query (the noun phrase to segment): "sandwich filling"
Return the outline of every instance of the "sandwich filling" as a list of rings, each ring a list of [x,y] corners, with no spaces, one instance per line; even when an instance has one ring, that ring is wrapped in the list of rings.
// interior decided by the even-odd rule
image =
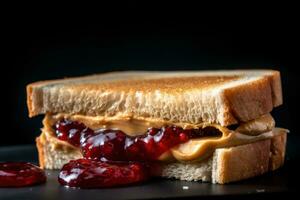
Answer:
[[[157,120],[133,119],[129,117],[115,118],[90,117],[81,115],[75,115],[59,114],[55,115],[47,114],[43,122],[44,123],[43,136],[50,140],[53,146],[64,143],[72,148],[80,148],[84,157],[96,160],[131,161],[154,161],[173,162],[177,161],[182,162],[198,162],[211,156],[215,149],[225,147],[241,145],[273,137],[277,132],[273,130],[275,126],[274,120],[270,114],[264,115],[257,119],[246,123],[242,123],[235,129],[222,126],[215,124],[204,123],[200,124],[174,123]]]
[[[288,130],[283,130],[276,128],[274,120],[270,114],[265,115],[255,120],[253,120],[235,127],[223,127],[217,124],[204,123],[200,124],[173,123],[156,120],[152,120],[125,118],[109,119],[76,115],[67,115],[61,114],[55,115],[47,114],[43,122],[44,124],[43,132],[38,141],[45,143],[47,141],[55,150],[56,147],[69,147],[82,155],[83,159],[72,160],[64,165],[59,173],[58,180],[62,185],[66,185],[70,187],[90,188],[101,187],[108,187],[131,184],[145,181],[155,176],[161,176],[163,173],[163,167],[166,163],[175,162],[200,162],[211,157],[216,148],[228,147],[246,144],[274,137],[275,135],[284,133]]]

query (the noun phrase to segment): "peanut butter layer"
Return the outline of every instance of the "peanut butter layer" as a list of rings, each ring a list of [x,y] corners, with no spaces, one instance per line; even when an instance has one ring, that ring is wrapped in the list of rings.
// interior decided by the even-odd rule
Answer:
[[[168,121],[164,121],[160,119],[136,119],[129,116],[107,117],[98,117],[81,115],[59,114],[54,115],[46,114],[44,121],[44,125],[50,126],[54,125],[57,121],[62,119],[66,119],[83,123],[88,127],[94,130],[99,129],[117,129],[121,130],[126,134],[130,136],[135,136],[144,134],[150,127],[160,128],[167,125],[174,125],[180,127],[184,129],[192,129],[203,128],[208,126],[212,126],[218,129],[222,129],[223,132],[230,131],[225,127],[223,127],[217,124],[202,123],[198,124],[184,123],[175,123]],[[240,124],[236,131],[248,135],[258,135],[265,132],[272,130],[275,126],[275,122],[270,114],[266,114],[257,119],[246,122]]]

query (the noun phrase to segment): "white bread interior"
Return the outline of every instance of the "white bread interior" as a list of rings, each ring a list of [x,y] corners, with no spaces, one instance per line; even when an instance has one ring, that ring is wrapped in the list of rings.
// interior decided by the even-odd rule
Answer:
[[[259,175],[276,169],[283,165],[285,156],[286,136],[284,129],[280,129],[280,134],[276,134],[273,138],[263,140],[248,144],[233,147],[216,149],[212,157],[199,163],[170,163],[164,165],[162,175],[164,177],[190,181],[203,181],[222,184],[245,179]],[[39,155],[40,167],[48,169],[59,169],[70,160],[82,158],[82,155],[78,149],[68,145],[51,145],[51,142],[47,141],[46,138],[42,135],[36,139]]]
[[[128,71],[130,72],[116,72],[90,76],[32,83],[27,86],[27,102],[30,116],[47,113],[58,113],[79,114],[91,116],[101,116],[116,117],[128,116],[138,119],[161,119],[173,122],[185,122],[197,124],[202,122],[215,123],[225,126],[255,119],[262,115],[270,112],[275,107],[282,104],[282,96],[280,75],[279,71],[267,70],[229,70],[225,71],[162,72]]]

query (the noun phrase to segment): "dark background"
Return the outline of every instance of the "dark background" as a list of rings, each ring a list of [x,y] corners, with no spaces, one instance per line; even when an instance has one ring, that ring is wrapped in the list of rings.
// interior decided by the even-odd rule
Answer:
[[[272,10],[258,17],[256,12],[242,20],[240,13],[228,19],[221,15],[214,19],[208,21],[213,15],[208,15],[203,18],[199,16],[188,19],[168,16],[166,20],[155,18],[156,12],[152,12],[153,16],[139,21],[140,15],[133,15],[129,20],[126,16],[132,13],[118,15],[116,20],[112,18],[113,14],[102,16],[93,21],[89,19],[84,19],[80,16],[72,15],[57,16],[56,14],[46,17],[41,13],[29,15],[31,11],[21,12],[8,18],[3,29],[6,36],[2,38],[6,45],[1,48],[5,51],[2,67],[1,92],[2,121],[0,145],[34,144],[34,138],[40,134],[42,116],[35,117],[30,119],[27,114],[25,86],[29,83],[40,80],[51,79],[120,70],[181,70],[265,68],[281,70],[284,99],[284,104],[272,112],[278,126],[290,129],[288,151],[293,152],[298,152],[299,136],[298,116],[299,76],[297,72],[298,64],[297,57],[299,53],[299,42],[296,16],[288,12],[288,14]],[[178,15],[190,12],[186,8],[185,11],[179,10]],[[131,3],[128,7],[134,10],[136,5]],[[150,7],[147,12],[151,11]]]

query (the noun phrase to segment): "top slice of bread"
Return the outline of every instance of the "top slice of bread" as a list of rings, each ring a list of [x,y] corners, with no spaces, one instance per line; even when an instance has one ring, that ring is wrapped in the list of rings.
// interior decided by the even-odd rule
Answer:
[[[220,124],[224,126],[235,124],[241,121],[249,121],[269,112],[275,107],[282,104],[282,94],[281,87],[280,72],[271,70],[227,70],[225,71],[180,71],[164,72],[134,71],[116,72],[73,78],[69,78],[50,81],[43,81],[30,84],[27,87],[27,101],[30,117],[40,114],[48,113],[62,113],[109,117],[128,116],[135,118],[144,119],[151,118],[176,122],[199,123],[203,122],[216,123]]]

